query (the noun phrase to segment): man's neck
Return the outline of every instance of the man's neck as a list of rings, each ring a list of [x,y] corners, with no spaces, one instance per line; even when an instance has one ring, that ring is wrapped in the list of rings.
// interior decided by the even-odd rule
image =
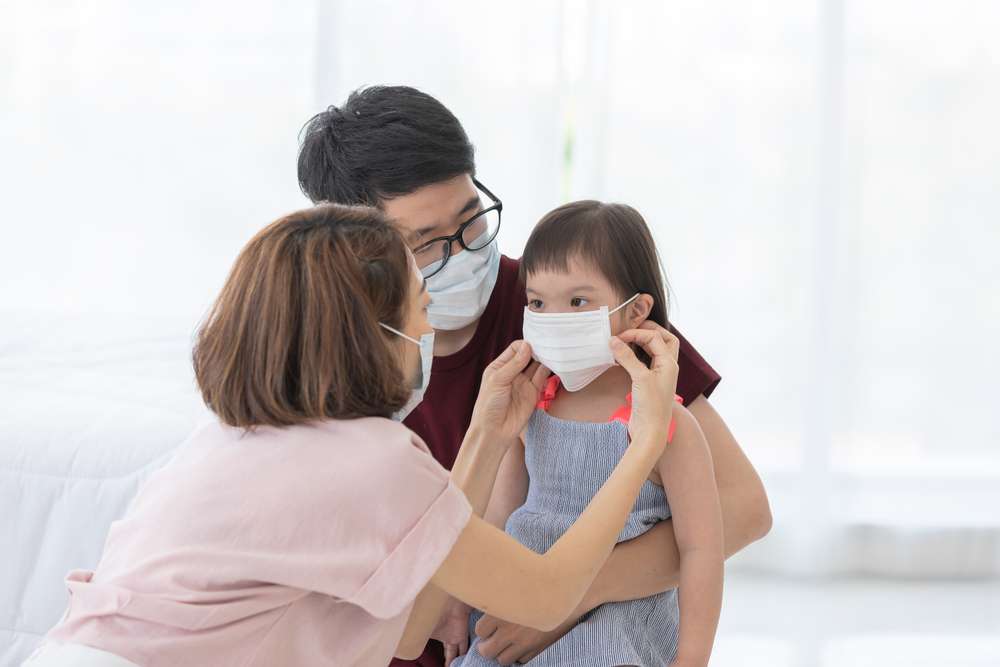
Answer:
[[[472,339],[479,323],[478,317],[474,322],[460,329],[454,330],[435,330],[434,349],[434,357],[440,357],[447,356],[457,353],[466,347]]]

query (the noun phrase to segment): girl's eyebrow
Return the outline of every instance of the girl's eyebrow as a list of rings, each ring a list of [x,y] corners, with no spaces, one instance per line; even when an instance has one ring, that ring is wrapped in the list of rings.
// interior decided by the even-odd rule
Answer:
[[[581,285],[569,288],[566,292],[594,291],[596,288],[591,285]],[[537,295],[539,293],[531,288],[526,288],[526,293],[533,294]]]

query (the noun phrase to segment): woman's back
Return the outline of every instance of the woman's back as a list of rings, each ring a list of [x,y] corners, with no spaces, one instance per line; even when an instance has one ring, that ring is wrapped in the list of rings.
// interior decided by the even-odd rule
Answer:
[[[72,597],[65,619],[48,635],[52,640],[92,645],[146,666],[190,663],[223,665],[320,664],[385,665],[391,657],[412,601],[469,520],[469,503],[427,451],[425,445],[403,426],[380,417],[352,420],[331,420],[286,428],[260,427],[250,432],[213,422],[198,429],[170,463],[150,478],[123,519],[112,525],[102,560],[94,572],[74,571],[67,580]],[[414,559],[415,544],[427,550],[425,530],[441,536],[437,560]],[[419,562],[430,563],[428,573],[413,572]]]

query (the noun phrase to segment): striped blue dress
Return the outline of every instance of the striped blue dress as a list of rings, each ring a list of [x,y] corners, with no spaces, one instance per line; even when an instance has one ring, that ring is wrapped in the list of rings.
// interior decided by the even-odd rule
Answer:
[[[525,436],[525,460],[530,482],[526,502],[509,517],[505,531],[526,546],[539,553],[546,552],[576,520],[609,476],[625,452],[628,442],[626,425],[618,421],[603,423],[577,422],[556,418],[537,408],[529,422]],[[664,667],[676,656],[679,625],[678,593],[674,590],[633,601],[604,604],[592,611],[572,630],[529,663],[530,667],[618,667],[625,665],[643,667]],[[658,522],[671,516],[664,490],[648,480],[643,486],[618,541],[630,540],[642,534]],[[453,663],[462,667],[477,667],[500,664],[479,655],[474,627],[483,614],[475,611],[470,619],[471,646],[467,654]]]

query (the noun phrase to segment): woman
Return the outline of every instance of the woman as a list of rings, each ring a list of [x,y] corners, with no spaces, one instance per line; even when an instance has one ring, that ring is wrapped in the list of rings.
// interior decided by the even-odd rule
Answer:
[[[124,518],[112,525],[101,561],[95,571],[69,573],[70,605],[29,665],[386,665],[393,655],[412,658],[422,650],[448,595],[512,622],[551,630],[576,607],[610,552],[641,486],[663,451],[677,374],[676,339],[666,343],[654,332],[631,330],[613,341],[613,354],[632,376],[635,405],[629,425],[632,443],[616,470],[575,525],[544,555],[535,554],[482,520],[500,461],[525,425],[549,372],[530,361],[529,346],[516,341],[487,369],[469,429],[451,475],[430,457],[425,444],[398,422],[426,388],[433,333],[425,317],[428,298],[413,261],[398,233],[373,209],[325,205],[285,217],[263,230],[244,248],[198,337],[193,358],[202,397],[219,418],[197,430],[169,464],[151,477]],[[640,344],[654,360],[651,369],[639,362],[627,343]]]

